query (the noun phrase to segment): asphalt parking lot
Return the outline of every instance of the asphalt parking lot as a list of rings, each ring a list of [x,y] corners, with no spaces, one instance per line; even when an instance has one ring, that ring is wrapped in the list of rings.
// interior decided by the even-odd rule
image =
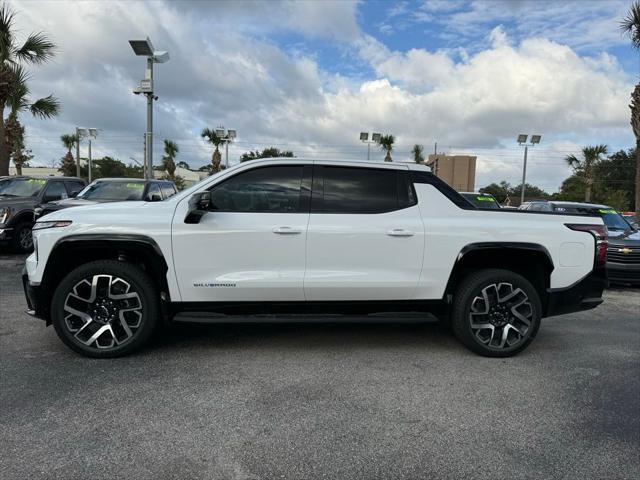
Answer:
[[[94,360],[81,357],[64,348],[52,329],[22,313],[25,309],[20,280],[23,257],[0,254],[0,478],[122,479],[403,478],[476,478],[640,479],[640,290],[609,290],[604,305],[594,311],[546,319],[533,346],[515,358],[498,360],[481,358],[467,351],[435,322],[328,324],[223,325],[176,328],[157,339],[152,347],[134,356],[113,360]]]

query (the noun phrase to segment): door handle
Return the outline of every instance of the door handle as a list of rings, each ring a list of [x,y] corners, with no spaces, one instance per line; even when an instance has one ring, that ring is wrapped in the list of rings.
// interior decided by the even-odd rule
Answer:
[[[273,233],[278,234],[300,234],[302,233],[302,229],[289,227],[290,226],[280,226],[282,227],[277,227],[273,229]]]
[[[387,235],[392,236],[402,237],[406,237],[413,236],[414,232],[409,230],[401,229],[393,229],[387,231]]]

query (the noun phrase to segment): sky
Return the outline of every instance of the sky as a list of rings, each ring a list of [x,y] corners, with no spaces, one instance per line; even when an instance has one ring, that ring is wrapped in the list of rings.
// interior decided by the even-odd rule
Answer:
[[[519,133],[542,135],[542,143],[530,150],[526,181],[554,192],[570,172],[562,158],[586,145],[607,144],[611,152],[632,147],[635,141],[629,123],[629,96],[640,75],[640,58],[618,28],[631,2],[614,0],[544,1],[529,0],[313,1],[63,1],[12,0],[20,39],[33,31],[46,31],[58,46],[54,61],[31,69],[32,98],[54,94],[62,104],[61,114],[51,121],[22,116],[35,164],[52,166],[66,153],[59,135],[74,132],[77,125],[101,130],[93,145],[93,158],[107,155],[129,162],[142,160],[146,113],[146,99],[131,92],[144,75],[144,60],[134,55],[127,40],[150,37],[158,50],[168,50],[172,59],[155,67],[155,89],[159,98],[154,107],[154,163],[160,163],[163,138],[173,139],[181,149],[177,158],[196,168],[210,161],[212,149],[199,136],[203,128],[222,126],[238,130],[237,141],[228,147],[231,165],[243,152],[275,146],[303,157],[366,160],[367,147],[358,140],[361,131],[396,135],[393,161],[409,161],[412,145],[423,144],[426,153],[441,153],[478,155],[476,187],[504,180],[516,185],[521,182],[523,150],[515,141]],[[384,154],[372,147],[372,160],[381,161]]]

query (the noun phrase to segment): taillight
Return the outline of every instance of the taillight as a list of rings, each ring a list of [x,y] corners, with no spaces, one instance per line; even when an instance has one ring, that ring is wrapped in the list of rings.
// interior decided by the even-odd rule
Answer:
[[[606,259],[608,243],[607,236],[608,232],[604,225],[580,224],[565,224],[570,230],[589,232],[594,238],[596,243],[596,247],[594,265],[594,269],[604,269],[606,264]]]

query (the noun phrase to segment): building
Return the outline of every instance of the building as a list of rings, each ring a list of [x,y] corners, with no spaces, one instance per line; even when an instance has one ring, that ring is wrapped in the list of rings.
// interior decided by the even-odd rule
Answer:
[[[62,175],[57,168],[39,167],[22,167],[22,175],[27,176],[39,177],[50,176],[60,176]],[[15,167],[16,166],[10,165],[9,170],[9,175],[13,176],[17,174]]]
[[[475,191],[476,156],[460,155],[432,154],[428,156],[427,166],[431,167],[433,173],[444,181],[458,191],[471,192]]]

